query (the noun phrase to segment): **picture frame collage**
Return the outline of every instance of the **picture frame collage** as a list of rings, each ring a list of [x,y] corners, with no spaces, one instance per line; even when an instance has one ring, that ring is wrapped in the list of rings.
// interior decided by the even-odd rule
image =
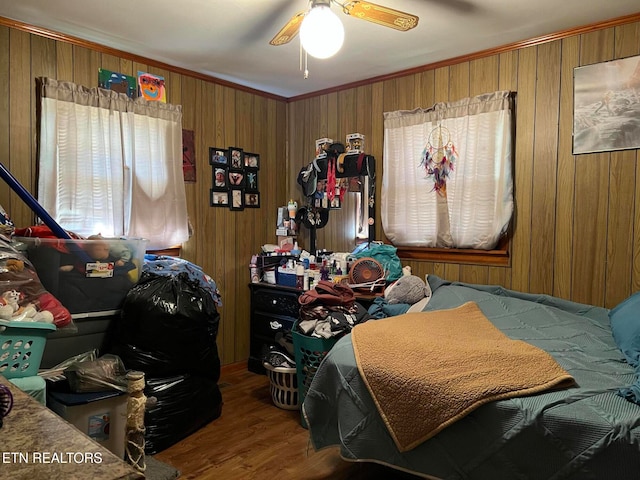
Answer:
[[[224,207],[237,211],[247,208],[260,208],[259,180],[260,160],[260,154],[245,152],[243,148],[235,147],[222,148],[214,147],[209,147],[209,163],[212,169],[212,186],[210,190],[210,207]]]

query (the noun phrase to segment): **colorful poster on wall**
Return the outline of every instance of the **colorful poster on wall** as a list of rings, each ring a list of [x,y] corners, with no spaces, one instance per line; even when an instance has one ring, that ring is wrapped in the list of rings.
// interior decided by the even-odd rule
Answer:
[[[183,158],[182,162],[184,181],[188,183],[194,183],[196,179],[195,151],[194,144],[194,130],[187,130],[183,129],[182,132],[183,154]]]
[[[137,96],[137,85],[136,78],[132,76],[112,71],[105,69],[99,68],[98,81],[98,86],[105,89],[112,90],[125,94],[133,99]]]
[[[160,101],[166,103],[166,99],[165,82],[164,77],[138,71],[138,94],[146,100],[149,101]]]

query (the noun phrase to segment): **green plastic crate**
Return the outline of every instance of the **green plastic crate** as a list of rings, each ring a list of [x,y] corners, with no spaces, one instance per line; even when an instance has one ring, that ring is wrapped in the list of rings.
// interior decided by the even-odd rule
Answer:
[[[0,323],[0,374],[8,379],[25,377],[37,375],[44,351],[48,334],[56,329],[55,325],[41,322],[31,322],[11,321]]]
[[[292,330],[293,343],[295,354],[297,380],[299,396],[299,404],[302,405],[303,401],[321,362],[338,340],[338,338],[334,338],[326,339],[305,335],[299,332],[298,327],[298,322],[296,321]],[[301,415],[301,425],[306,428],[306,423]]]

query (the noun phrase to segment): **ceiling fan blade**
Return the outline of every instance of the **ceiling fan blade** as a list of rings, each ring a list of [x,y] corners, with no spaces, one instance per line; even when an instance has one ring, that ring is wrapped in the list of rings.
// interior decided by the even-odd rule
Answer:
[[[303,19],[304,19],[306,12],[305,10],[294,15],[288,22],[273,38],[269,43],[275,46],[283,45],[290,42],[298,33]]]
[[[417,26],[419,20],[417,16],[407,13],[365,1],[355,0],[344,4],[343,9],[344,13],[365,20],[402,31],[407,31]]]

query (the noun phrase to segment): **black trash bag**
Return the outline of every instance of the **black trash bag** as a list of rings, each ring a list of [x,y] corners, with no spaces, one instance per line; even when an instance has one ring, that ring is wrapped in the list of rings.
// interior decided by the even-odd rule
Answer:
[[[145,413],[145,453],[153,455],[171,446],[195,432],[220,416],[222,409],[222,398],[218,385],[213,381],[207,378],[186,374],[186,375],[162,378],[147,378],[144,392],[152,405],[147,405]]]
[[[174,276],[157,275],[146,271],[126,296],[120,316],[117,321],[113,341],[113,352],[121,358],[126,368],[141,371],[152,377],[162,377],[191,373],[203,376],[217,382],[220,374],[220,362],[216,342],[220,318],[216,305],[211,295],[196,282],[190,279],[186,273],[180,273]]]

